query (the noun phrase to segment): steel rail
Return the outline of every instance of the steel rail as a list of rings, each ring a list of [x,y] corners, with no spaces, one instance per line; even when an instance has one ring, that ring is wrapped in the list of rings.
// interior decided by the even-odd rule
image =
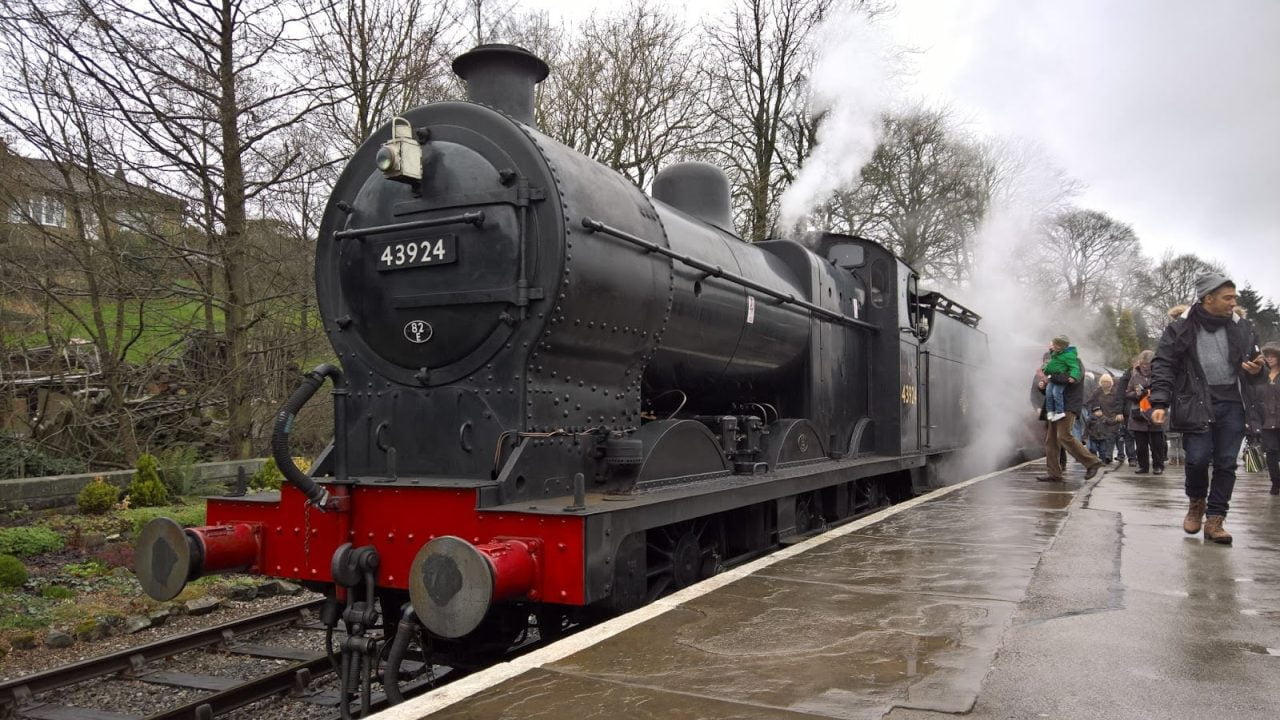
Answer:
[[[228,713],[257,701],[283,694],[291,690],[301,691],[306,689],[313,680],[333,672],[328,656],[322,656],[312,660],[302,661],[261,676],[246,681],[221,691],[198,698],[182,706],[160,711],[147,716],[144,720],[204,720]]]
[[[304,613],[317,609],[324,603],[324,599],[316,599],[146,644],[2,682],[0,686],[0,711],[6,714],[16,711],[21,704],[30,701],[35,695],[76,683],[125,671],[131,671],[140,674],[147,663],[182,653],[227,642],[233,637],[280,626],[305,617]]]

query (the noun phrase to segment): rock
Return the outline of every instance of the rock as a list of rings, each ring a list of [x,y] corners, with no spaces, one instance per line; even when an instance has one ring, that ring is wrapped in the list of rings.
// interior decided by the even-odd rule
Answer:
[[[14,649],[25,650],[33,650],[37,645],[35,634],[29,633],[24,633],[10,638],[10,644]]]
[[[82,536],[81,545],[87,549],[95,549],[104,546],[107,541],[105,534],[101,533],[87,533]]]
[[[77,640],[88,642],[92,642],[106,638],[109,634],[110,630],[106,623],[97,619],[82,621],[74,628],[74,635]]]
[[[206,615],[211,613],[221,606],[221,602],[218,598],[212,597],[202,597],[185,602],[185,610],[187,614],[194,616]]]
[[[51,649],[58,649],[71,647],[74,643],[73,637],[69,634],[59,630],[53,629],[48,631],[45,640],[45,646]]]
[[[184,605],[180,603],[170,603],[167,607],[170,616],[179,616],[187,613]]]
[[[111,629],[115,629],[122,626],[125,618],[121,615],[110,615],[98,616],[98,621],[104,624]]]
[[[256,586],[236,586],[231,589],[229,593],[229,599],[239,601],[252,601],[258,596],[259,590]]]
[[[122,533],[114,533],[106,536],[105,540],[108,542],[118,542],[122,540]]]
[[[263,596],[288,595],[295,595],[301,592],[302,588],[297,584],[287,581],[278,579],[274,579],[261,584],[258,587],[259,594]]]
[[[117,567],[112,572],[112,576],[119,578],[130,578],[134,576],[134,572],[130,568],[124,567]]]
[[[152,620],[147,616],[131,615],[126,618],[124,622],[124,632],[127,634],[133,634],[152,627]]]
[[[164,625],[170,617],[170,613],[169,609],[161,609],[149,613],[147,617],[150,623],[151,627],[160,627]]]

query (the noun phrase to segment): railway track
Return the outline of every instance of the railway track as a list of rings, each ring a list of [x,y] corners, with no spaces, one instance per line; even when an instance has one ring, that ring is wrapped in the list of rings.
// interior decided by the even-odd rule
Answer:
[[[323,632],[324,628],[314,620],[323,600],[313,600],[59,667],[0,683],[0,717],[40,720],[163,720],[182,718],[209,719],[260,700],[291,691],[301,695],[315,679],[333,671],[329,660],[324,653],[288,647],[247,642],[248,637],[263,631],[292,626]],[[165,687],[200,691],[199,696],[180,705],[142,714],[68,706],[46,699],[50,694],[90,680],[115,681],[134,681]],[[219,647],[231,655],[287,661],[287,665],[247,680],[219,675],[204,675],[165,669],[167,661],[184,654]]]

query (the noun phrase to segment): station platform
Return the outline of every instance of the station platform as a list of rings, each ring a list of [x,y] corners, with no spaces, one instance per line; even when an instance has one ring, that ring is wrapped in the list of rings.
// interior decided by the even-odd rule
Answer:
[[[1227,527],[1235,536],[1235,546],[1219,546],[1182,532],[1182,468],[1171,465],[1164,475],[1135,475],[1127,467],[1083,483],[1078,465],[1067,483],[1036,482],[1044,463],[1032,463],[951,486],[843,526],[659,600],[654,604],[377,714],[379,720],[550,718],[666,719],[935,718],[1151,718],[1168,717],[1275,718],[1280,688],[1280,498],[1269,496],[1264,476],[1240,474]]]

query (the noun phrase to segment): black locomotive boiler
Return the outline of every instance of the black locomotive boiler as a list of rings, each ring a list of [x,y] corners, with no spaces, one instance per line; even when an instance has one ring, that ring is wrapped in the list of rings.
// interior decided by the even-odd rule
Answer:
[[[537,57],[513,46],[483,45],[455,59],[453,67],[467,82],[469,100],[416,107],[377,131],[351,158],[329,199],[317,248],[316,279],[320,310],[339,363],[315,369],[280,414],[272,449],[289,482],[280,493],[209,499],[207,527],[183,528],[162,519],[146,529],[139,547],[139,577],[153,597],[168,598],[201,573],[237,569],[298,580],[343,602],[326,620],[348,622],[347,659],[371,669],[383,648],[361,633],[372,626],[426,628],[435,647],[458,652],[485,643],[502,646],[524,631],[532,615],[546,634],[581,612],[626,610],[713,573],[729,559],[747,556],[927,486],[936,461],[967,442],[967,406],[987,345],[976,315],[938,294],[920,290],[914,270],[875,242],[831,233],[749,244],[733,234],[728,183],[722,171],[704,163],[675,164],[656,176],[651,197],[616,173],[541,133],[533,122],[533,89],[549,70]],[[293,465],[288,440],[295,414],[328,378],[335,389],[335,438],[308,476]],[[402,651],[383,656],[397,678]]]

